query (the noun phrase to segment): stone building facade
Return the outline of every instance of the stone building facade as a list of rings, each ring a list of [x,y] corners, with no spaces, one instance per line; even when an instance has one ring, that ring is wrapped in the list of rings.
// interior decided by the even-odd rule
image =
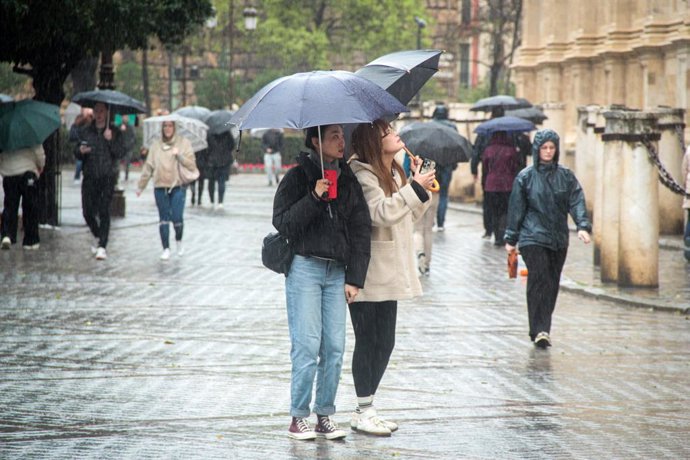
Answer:
[[[561,133],[566,151],[574,148],[577,132],[578,107],[590,104],[605,105],[619,104],[630,108],[646,110],[660,106],[687,109],[690,102],[690,69],[688,61],[690,46],[690,1],[680,0],[524,0],[523,19],[523,40],[513,69],[518,96],[542,105],[549,119],[543,124]]]

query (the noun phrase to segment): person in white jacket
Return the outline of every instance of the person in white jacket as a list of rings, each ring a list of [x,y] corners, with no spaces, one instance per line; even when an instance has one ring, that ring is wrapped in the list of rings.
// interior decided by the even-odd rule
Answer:
[[[411,182],[407,181],[401,164],[394,160],[396,155],[405,145],[387,121],[377,120],[372,123],[361,124],[353,131],[350,165],[362,187],[372,220],[371,258],[365,282],[356,300],[349,307],[355,338],[352,369],[358,404],[351,421],[351,429],[380,436],[388,436],[399,427],[395,423],[381,418],[373,405],[374,396],[385,371],[395,344],[395,332],[398,300],[409,299],[423,294],[417,275],[413,241],[413,222],[422,216],[431,203],[430,189],[435,179],[435,171],[420,174],[421,159],[417,158],[412,166],[413,174]]]
[[[178,167],[184,167],[191,170],[197,169],[193,150],[190,141],[176,134],[175,123],[171,121],[164,121],[162,125],[162,138],[154,142],[149,150],[138,185],[137,196],[139,196],[152,176],[154,181],[154,195],[160,218],[159,228],[163,251],[160,257],[161,260],[170,260],[169,233],[170,235],[169,224],[173,222],[178,257],[183,254],[182,240],[184,223],[183,216],[187,186],[182,184]]]
[[[1,239],[0,248],[9,250],[12,244],[16,243],[18,228],[18,211],[21,199],[22,204],[22,220],[24,232],[22,245],[25,250],[33,250],[38,249],[40,244],[39,233],[39,202],[38,179],[45,165],[45,156],[43,146],[39,144],[34,146],[0,153],[0,174],[3,178],[2,182],[4,193],[4,208],[2,214]]]

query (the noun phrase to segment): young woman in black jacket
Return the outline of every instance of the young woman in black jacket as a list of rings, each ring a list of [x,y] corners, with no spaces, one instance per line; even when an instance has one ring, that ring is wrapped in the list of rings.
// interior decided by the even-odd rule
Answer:
[[[292,423],[287,434],[294,439],[314,439],[317,435],[330,439],[344,438],[346,434],[329,417],[335,413],[334,403],[340,377],[345,346],[347,304],[353,301],[364,284],[370,255],[371,219],[359,182],[343,159],[345,143],[343,129],[340,125],[329,125],[307,129],[305,143],[310,152],[302,152],[297,159],[297,166],[289,170],[279,185],[274,200],[273,224],[278,231],[289,239],[295,255],[285,280],[287,312],[291,343],[291,409]],[[312,430],[307,421],[311,411],[312,389],[316,377],[316,394],[313,410],[317,415],[317,429]],[[333,171],[334,182],[322,177],[322,160],[324,169]],[[337,187],[336,197],[328,199],[329,185]]]

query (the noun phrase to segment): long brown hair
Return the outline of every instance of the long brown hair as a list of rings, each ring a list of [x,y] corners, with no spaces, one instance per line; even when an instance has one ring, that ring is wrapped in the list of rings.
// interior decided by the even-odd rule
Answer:
[[[382,133],[391,128],[390,124],[384,120],[378,119],[371,123],[363,123],[358,125],[353,132],[352,137],[352,150],[357,154],[358,160],[371,166],[381,185],[386,195],[390,196],[398,190],[392,171],[388,170],[383,161],[383,148]],[[404,171],[398,162],[393,160],[393,169],[400,175],[403,185],[407,183]]]

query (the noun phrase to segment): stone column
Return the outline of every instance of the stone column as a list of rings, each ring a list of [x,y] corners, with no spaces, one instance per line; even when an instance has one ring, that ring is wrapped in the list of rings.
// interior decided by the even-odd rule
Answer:
[[[661,137],[658,144],[658,154],[662,164],[675,180],[680,182],[684,186],[681,170],[682,160],[684,154],[682,140],[684,127],[684,110],[660,107],[653,111],[658,117],[658,127]],[[684,228],[684,215],[682,207],[683,197],[671,191],[658,180],[659,197],[660,233],[666,235],[674,235],[683,234]]]
[[[614,278],[620,286],[647,287],[658,287],[659,224],[657,172],[649,160],[646,147],[640,142],[646,138],[655,141],[660,137],[656,131],[657,119],[655,114],[647,112],[625,111],[609,111],[604,114],[606,121],[606,131],[602,136],[605,143],[604,194],[604,230],[601,255],[602,271],[602,280],[608,281]],[[611,157],[606,149],[610,144],[618,150]],[[612,237],[607,234],[617,228],[617,237]],[[617,200],[608,190],[618,192]],[[614,206],[619,207],[616,219]],[[608,205],[609,197],[614,204]],[[617,239],[615,247],[610,244]],[[611,256],[616,251],[616,257]]]
[[[578,107],[578,128],[577,133],[575,163],[575,172],[584,190],[588,215],[592,217],[593,211],[595,178],[594,169],[595,165],[594,162],[595,156],[594,151],[596,144],[594,129],[599,106],[591,105]]]
[[[620,192],[621,186],[620,179],[624,141],[615,137],[627,132],[616,120],[611,118],[621,112],[605,111],[603,115],[606,123],[605,131],[602,135],[603,146],[602,173],[601,182],[602,186],[601,207],[600,219],[594,218],[600,222],[594,232],[599,235],[600,247],[599,255],[600,267],[600,277],[603,282],[618,282],[618,255],[620,216]]]
[[[594,184],[592,222],[593,222],[593,233],[592,237],[593,245],[593,261],[594,265],[599,266],[601,262],[600,256],[602,235],[602,223],[604,196],[604,144],[602,137],[605,130],[606,121],[603,115],[604,111],[609,109],[599,108],[595,115],[595,125],[593,128],[593,134],[594,138],[592,142],[593,150],[593,166]]]

